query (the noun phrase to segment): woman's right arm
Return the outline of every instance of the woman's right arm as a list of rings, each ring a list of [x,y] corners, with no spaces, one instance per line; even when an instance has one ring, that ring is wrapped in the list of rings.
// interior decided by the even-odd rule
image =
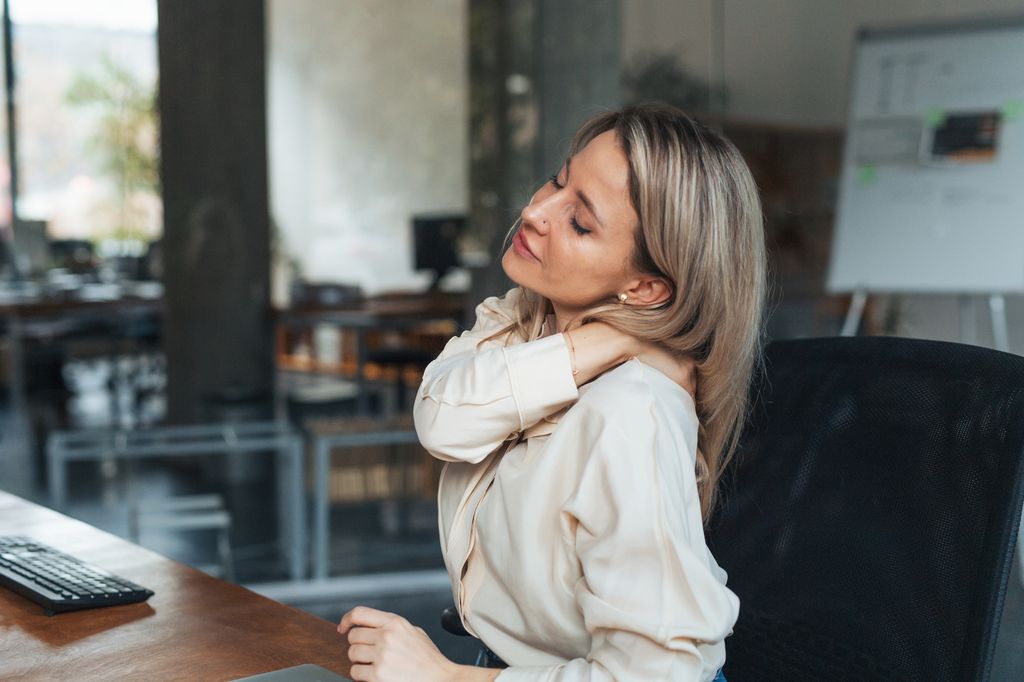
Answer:
[[[474,328],[450,340],[438,358],[426,367],[413,409],[415,426],[421,443],[433,456],[445,461],[479,462],[510,436],[574,400],[579,396],[571,374],[568,348],[558,335],[523,343],[506,344],[507,335],[485,340],[512,323],[520,291],[514,288],[502,298],[492,297],[477,306]]]
[[[575,360],[563,334],[556,334],[532,341],[506,345],[505,336],[483,341],[511,323],[519,291],[514,289],[503,298],[490,297],[477,308],[477,321],[472,329],[450,340],[441,355],[426,368],[413,410],[416,429],[421,443],[433,456],[445,461],[480,462],[505,440],[578,399],[577,387],[627,358],[630,338],[603,324],[589,324],[572,331]]]

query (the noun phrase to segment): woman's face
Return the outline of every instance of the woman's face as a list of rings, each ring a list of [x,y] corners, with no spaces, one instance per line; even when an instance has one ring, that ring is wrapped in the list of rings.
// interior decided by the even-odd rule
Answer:
[[[603,302],[612,302],[619,293],[628,289],[636,274],[632,266],[635,233],[639,220],[629,198],[629,168],[627,159],[612,130],[595,137],[584,149],[565,162],[554,178],[539,189],[521,213],[521,224],[502,260],[503,269],[513,282],[550,299],[557,315],[573,315]]]

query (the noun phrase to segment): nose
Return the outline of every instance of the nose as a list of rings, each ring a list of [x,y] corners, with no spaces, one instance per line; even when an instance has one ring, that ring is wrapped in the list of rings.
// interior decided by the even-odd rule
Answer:
[[[550,202],[535,197],[529,204],[522,209],[521,214],[521,221],[523,225],[542,235],[547,234],[550,223],[550,213],[551,209]]]

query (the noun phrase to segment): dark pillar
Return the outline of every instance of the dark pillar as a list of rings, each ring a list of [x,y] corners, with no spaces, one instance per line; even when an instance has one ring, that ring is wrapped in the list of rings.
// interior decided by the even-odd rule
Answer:
[[[575,131],[586,118],[621,105],[620,49],[621,39],[621,12],[619,0],[562,0],[552,3],[540,0],[538,4],[535,39],[539,56],[536,75],[540,106],[538,147],[536,171],[538,178],[545,178],[556,171],[564,159]]]
[[[534,3],[514,0],[470,0],[469,28],[470,208],[470,229],[474,230],[495,260],[489,265],[474,272],[467,319],[472,324],[472,308],[484,297],[506,291],[510,284],[498,265],[503,238],[530,192],[534,181],[536,139],[537,99],[533,78],[535,55],[533,44],[536,10]]]
[[[491,266],[474,273],[471,302],[476,303],[489,295],[503,292],[509,285],[499,266],[502,239],[535,189],[562,163],[574,130],[588,115],[620,105],[620,0],[469,0],[470,127],[470,224],[495,258]]]
[[[235,397],[270,396],[273,374],[269,304],[269,224],[267,188],[264,3],[250,0],[204,0],[200,2],[158,0],[159,96],[161,115],[161,163],[164,210],[163,254],[166,301],[164,336],[168,367],[169,417],[176,422],[217,418],[216,403]]]

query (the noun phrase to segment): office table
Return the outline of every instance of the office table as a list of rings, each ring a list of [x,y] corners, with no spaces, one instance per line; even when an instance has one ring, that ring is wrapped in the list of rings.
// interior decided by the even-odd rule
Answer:
[[[74,329],[77,325],[90,322],[150,318],[159,319],[163,314],[163,298],[124,295],[104,300],[82,300],[71,298],[54,298],[41,295],[11,297],[0,294],[0,321],[5,329],[4,334],[7,338],[6,364],[9,368],[8,387],[9,405],[17,412],[24,414],[27,407],[24,347],[26,339],[38,335],[58,335]],[[35,445],[32,441],[32,429],[27,429],[25,435],[28,440],[28,452],[35,452]]]
[[[330,497],[328,489],[331,477],[331,455],[333,449],[386,445],[419,444],[418,436],[409,417],[400,418],[370,423],[356,421],[342,430],[324,429],[315,423],[307,425],[307,434],[314,452],[313,473],[313,536],[312,549],[313,567],[312,572],[314,580],[325,580],[329,577],[330,531]]]
[[[301,580],[305,575],[307,530],[305,517],[304,462],[302,435],[286,423],[272,421],[168,426],[131,430],[109,430],[51,431],[46,446],[50,502],[55,509],[64,510],[68,487],[67,464],[73,461],[96,461],[108,456],[116,460],[125,460],[173,456],[180,457],[240,454],[254,455],[264,451],[276,453],[277,467],[276,472],[279,540],[289,559],[289,571],[292,580]]]
[[[347,671],[346,643],[330,622],[263,597],[244,588],[214,578],[73,519],[0,491],[0,534],[24,534],[152,589],[156,594],[144,603],[45,616],[41,607],[8,590],[0,588],[0,679],[37,680],[144,680],[148,682],[171,680],[206,681],[228,680],[310,662],[345,675]]]
[[[433,321],[455,321],[457,326],[464,314],[465,298],[463,294],[416,294],[370,298],[348,304],[334,305],[305,305],[274,310],[277,323],[284,327],[310,327],[320,324],[324,324],[355,331],[357,341],[356,380],[358,387],[358,414],[367,414],[368,408],[364,370],[367,362],[367,333],[372,330],[399,330],[408,329]]]

